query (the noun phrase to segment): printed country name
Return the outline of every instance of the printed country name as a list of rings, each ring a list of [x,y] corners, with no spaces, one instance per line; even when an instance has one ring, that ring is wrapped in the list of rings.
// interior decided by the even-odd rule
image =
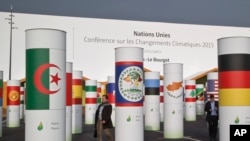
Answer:
[[[51,127],[51,130],[59,130],[61,128],[57,127]]]
[[[170,59],[168,58],[158,58],[154,57],[152,58],[148,57],[143,59],[145,60],[143,61],[150,62],[162,62],[163,63],[170,62]]]
[[[58,127],[60,123],[58,122],[51,122],[51,130],[59,130],[61,128]]]
[[[144,37],[152,37],[165,38],[169,38],[172,36],[170,34],[163,32],[151,32],[139,31],[135,31],[134,30],[133,35],[139,37],[137,36]]]
[[[61,123],[57,122],[51,122],[51,125],[55,125],[53,126],[58,125]]]

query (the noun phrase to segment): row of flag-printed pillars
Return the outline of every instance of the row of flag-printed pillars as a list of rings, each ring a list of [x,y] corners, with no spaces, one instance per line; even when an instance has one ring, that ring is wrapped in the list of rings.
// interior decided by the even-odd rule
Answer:
[[[39,30],[35,29],[26,31],[27,44],[26,57],[26,72],[27,76],[26,118],[29,122],[25,124],[26,131],[25,134],[26,141],[37,140],[41,136],[44,141],[44,135],[50,139],[61,140],[66,140],[58,133],[65,133],[64,122],[65,96],[65,76],[66,71],[65,50],[66,43],[65,42],[66,37],[65,32],[58,30]],[[250,39],[246,37],[237,37],[233,38],[225,38],[218,40],[218,59],[219,73],[220,117],[220,132],[227,136],[220,136],[220,140],[228,140],[229,135],[228,125],[235,124],[249,124],[250,116],[249,109],[250,105],[249,86],[249,81],[245,79],[249,77],[249,67],[248,63],[250,51],[249,52]],[[143,68],[143,48],[128,47],[116,49],[116,74],[115,79],[116,85],[116,110],[117,114],[116,123],[116,137],[123,135],[124,131],[120,132],[121,126],[129,125],[127,131],[132,137],[133,133],[132,129],[135,129],[137,140],[143,140],[142,114],[143,98],[142,88]],[[164,64],[164,83],[168,90],[164,92],[164,102],[167,104],[164,113],[172,113],[165,117],[164,121],[171,121],[173,114],[178,115],[182,115],[182,91],[181,87],[176,87],[182,80],[182,64],[174,63]],[[183,134],[182,130],[176,130],[171,132],[164,132],[164,137],[174,138],[174,134],[181,138]],[[45,132],[39,132],[41,125],[37,123],[49,123],[42,125],[50,127],[48,129],[59,134],[53,134],[49,131]],[[130,121],[134,117],[136,122],[132,123],[138,128],[129,128],[132,125],[122,122],[118,122],[118,120],[125,119]],[[132,84],[125,80],[128,75],[132,80]],[[50,83],[49,77],[52,77],[51,84],[45,84],[43,81]],[[49,47],[45,49],[40,49],[40,45]],[[16,86],[16,82],[11,81],[10,85]],[[39,55],[43,55],[42,60],[39,59]],[[168,129],[168,125],[164,125],[164,129]],[[50,43],[52,38],[56,43]],[[180,126],[175,126],[181,128],[182,124],[180,119]],[[15,92],[11,98],[15,99]],[[33,130],[35,126],[39,130]],[[33,62],[29,60],[38,60]],[[178,109],[173,110],[175,106]],[[141,131],[139,135],[137,131]],[[173,74],[168,76],[168,73]],[[236,45],[238,48],[234,49]],[[173,118],[177,120],[178,118]],[[174,128],[169,129],[168,131]]]

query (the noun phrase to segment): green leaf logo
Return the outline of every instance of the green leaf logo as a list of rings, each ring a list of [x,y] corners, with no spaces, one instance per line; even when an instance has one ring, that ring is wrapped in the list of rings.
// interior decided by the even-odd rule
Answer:
[[[151,110],[152,113],[153,109],[153,107]]]
[[[237,125],[240,121],[238,115],[234,121]]]
[[[40,132],[43,128],[43,126],[42,122],[40,122],[37,128]]]
[[[128,122],[132,121],[131,120],[131,116],[129,115],[127,119]]]
[[[175,110],[174,111],[173,109],[172,114],[175,114]]]

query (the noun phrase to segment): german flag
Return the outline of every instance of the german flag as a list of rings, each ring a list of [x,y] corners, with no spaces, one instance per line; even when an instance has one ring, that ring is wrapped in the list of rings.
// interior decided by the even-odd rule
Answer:
[[[250,62],[249,64],[250,56],[250,37],[228,37],[219,39],[218,40],[218,67],[219,89],[219,110],[220,108],[219,115],[220,113],[219,120],[220,118],[219,127],[219,133],[224,136],[220,136],[220,140],[229,140],[230,134],[229,130],[230,125],[237,124],[250,124],[248,119],[249,115],[250,99]]]
[[[249,50],[250,46],[249,45],[247,50],[246,46],[245,48],[244,46],[242,50],[236,46],[233,49],[229,47],[228,48],[224,47],[222,47],[219,51],[218,61],[219,79],[219,86],[220,102],[220,106],[250,106],[250,62],[249,64],[250,56],[250,51],[248,55],[246,51]],[[229,55],[229,51],[233,51],[230,53]]]

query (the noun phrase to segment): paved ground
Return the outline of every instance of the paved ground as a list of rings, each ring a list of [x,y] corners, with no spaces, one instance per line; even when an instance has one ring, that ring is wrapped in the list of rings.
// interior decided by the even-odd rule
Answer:
[[[145,131],[144,134],[144,141],[208,141],[208,131],[207,129],[205,120],[203,116],[197,116],[197,121],[189,122],[184,121],[184,138],[180,139],[164,139],[163,136],[163,123],[161,123],[161,129],[158,131]],[[25,123],[21,122],[21,126],[17,128],[8,128],[3,125],[3,135],[4,136],[0,137],[0,141],[25,141],[24,136],[24,124]],[[73,137],[73,141],[96,141],[96,139],[92,137],[94,128],[93,129],[93,125],[83,125],[83,132],[80,134],[74,134]]]

